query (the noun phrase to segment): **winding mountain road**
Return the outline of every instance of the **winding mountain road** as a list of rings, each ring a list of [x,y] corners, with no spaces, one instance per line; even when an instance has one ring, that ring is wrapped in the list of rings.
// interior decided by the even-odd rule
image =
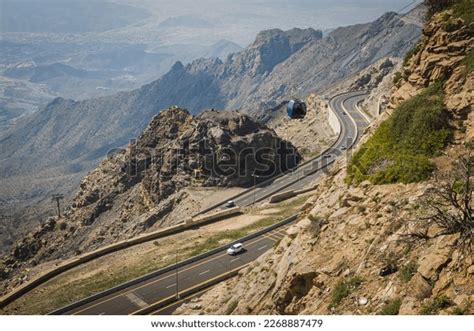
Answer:
[[[185,301],[207,289],[228,275],[230,276],[260,256],[269,249],[285,235],[288,224],[243,242],[246,251],[236,256],[228,256],[225,251],[221,251],[191,263],[177,270],[172,270],[129,287],[117,291],[81,305],[62,313],[78,315],[118,315],[148,313],[159,314],[170,314]],[[366,97],[366,92],[359,91],[341,94],[334,97],[330,100],[330,106],[336,114],[341,125],[341,132],[335,144],[321,155],[302,165],[293,171],[268,182],[263,186],[252,189],[236,199],[235,203],[240,206],[249,205],[284,189],[300,189],[311,183],[324,172],[328,165],[332,163],[354,145],[360,137],[365,127],[369,124],[366,118],[357,107],[357,103]],[[149,310],[152,306],[157,308]]]
[[[329,103],[341,123],[341,133],[335,144],[321,155],[300,166],[293,171],[259,185],[233,200],[237,206],[247,206],[252,204],[256,201],[260,201],[278,192],[285,190],[299,190],[310,184],[319,176],[324,172],[328,165],[332,163],[340,156],[348,152],[350,148],[360,137],[363,131],[369,123],[357,108],[357,103],[364,99],[367,95],[367,91],[357,91],[338,95],[330,99]],[[226,206],[220,205],[221,208]]]

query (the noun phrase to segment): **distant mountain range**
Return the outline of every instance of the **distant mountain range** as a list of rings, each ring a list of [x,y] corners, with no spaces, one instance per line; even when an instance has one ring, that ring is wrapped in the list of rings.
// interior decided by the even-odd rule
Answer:
[[[178,62],[161,78],[136,90],[79,102],[57,98],[42,110],[23,118],[11,129],[0,136],[0,177],[4,183],[0,195],[5,200],[44,197],[52,191],[67,191],[112,148],[123,146],[142,131],[153,116],[162,109],[175,104],[186,108],[192,113],[196,114],[207,108],[228,109],[239,109],[255,114],[260,113],[287,97],[296,95],[302,97],[309,91],[318,91],[333,83],[346,77],[385,56],[399,57],[412,47],[420,35],[422,28],[402,21],[396,13],[387,13],[374,22],[339,28],[323,37],[321,31],[311,29],[269,30],[259,33],[253,43],[244,49],[228,56],[224,61],[217,58],[203,58],[186,65]],[[19,183],[27,183],[30,188],[26,196],[25,187]]]
[[[216,57],[225,58],[228,54],[239,51],[242,47],[230,41],[221,40],[211,45],[178,45],[162,46],[147,50],[145,45],[133,44],[98,44],[90,43],[85,45],[58,43],[24,43],[0,41],[0,52],[3,56],[0,60],[0,131],[9,126],[16,118],[35,111],[44,106],[58,96],[80,100],[115,94],[121,91],[127,91],[137,88],[162,76],[177,60],[188,61],[202,57]]]

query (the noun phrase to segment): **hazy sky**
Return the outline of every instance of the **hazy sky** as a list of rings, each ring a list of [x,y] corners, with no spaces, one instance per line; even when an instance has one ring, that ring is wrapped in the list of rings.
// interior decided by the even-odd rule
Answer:
[[[284,26],[298,23],[326,27],[334,27],[373,20],[385,12],[390,11],[396,11],[413,2],[421,2],[421,0],[302,0],[181,0],[170,1],[156,0],[111,0],[115,2],[132,4],[155,11],[156,16],[167,17],[181,15],[197,15],[207,17],[212,17],[218,20],[223,19],[230,19],[244,15],[255,18],[260,17],[264,22],[272,18],[274,26]]]
[[[244,46],[252,42],[259,31],[272,28],[290,29],[294,27],[324,29],[372,21],[388,11],[397,11],[407,5],[422,2],[419,0],[267,0],[106,0],[0,0],[0,11],[3,2],[18,3],[24,2],[36,5],[21,5],[21,13],[8,13],[11,22],[29,25],[34,22],[40,27],[48,26],[53,23],[57,27],[55,31],[61,30],[62,23],[66,32],[85,31],[89,28],[99,26],[106,22],[108,26],[115,26],[114,21],[123,22],[123,17],[131,11],[123,7],[113,14],[108,7],[97,5],[97,2],[111,2],[138,7],[149,14],[148,18],[136,21],[126,26],[119,24],[112,29],[98,33],[68,37],[70,40],[83,41],[91,40],[115,42],[143,43],[151,47],[178,44],[193,44],[210,45],[221,39],[227,39]],[[62,41],[61,36],[47,35],[49,39]],[[81,2],[80,13],[77,6],[72,6],[70,2]],[[160,24],[167,19],[166,29]],[[73,30],[66,24],[75,25]],[[42,31],[22,30],[32,32]],[[6,16],[2,21],[7,22]],[[3,6],[5,13],[7,7]]]
[[[153,0],[113,0],[117,2],[131,4],[145,8],[153,12],[155,17],[161,20],[171,17],[186,15],[196,16],[226,27],[229,31],[227,38],[239,43],[244,46],[253,40],[255,33],[263,29],[274,28],[288,29],[294,27],[310,27],[324,29],[371,21],[388,11],[397,11],[410,3],[420,3],[421,0],[293,0],[179,0],[172,1]],[[215,33],[220,34],[217,27]]]

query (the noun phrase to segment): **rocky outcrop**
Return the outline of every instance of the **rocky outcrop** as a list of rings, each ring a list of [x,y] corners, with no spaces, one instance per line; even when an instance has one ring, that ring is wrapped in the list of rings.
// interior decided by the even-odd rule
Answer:
[[[394,64],[389,58],[385,58],[377,67],[372,67],[370,71],[358,77],[351,87],[351,89],[357,89],[355,90],[364,89],[371,90],[377,88],[382,80],[393,70]]]
[[[474,38],[472,32],[472,26],[464,24],[462,19],[454,17],[451,11],[444,12],[435,14],[423,30],[423,38],[416,47],[417,51],[407,60],[402,75],[400,86],[392,95],[392,103],[396,104],[416,94],[423,88],[436,81],[443,81],[444,90],[446,95],[445,102],[446,106],[455,113],[459,114],[471,107],[474,102],[472,72],[467,76],[464,71],[463,58],[474,48]]]
[[[278,107],[269,111],[266,116],[259,117],[259,121],[265,122],[266,125],[274,129],[278,136],[285,140],[290,141],[298,150],[302,156],[306,159],[313,157],[329,147],[336,139],[336,135],[330,125],[328,117],[329,116],[328,103],[318,95],[312,94],[307,97],[306,102],[308,111],[304,119],[298,119],[288,120],[287,109],[287,103],[283,103]]]

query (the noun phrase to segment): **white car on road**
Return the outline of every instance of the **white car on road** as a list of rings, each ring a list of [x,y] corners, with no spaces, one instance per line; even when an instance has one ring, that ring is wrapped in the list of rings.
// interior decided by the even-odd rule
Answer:
[[[227,251],[227,254],[231,255],[235,255],[243,251],[243,244],[241,243],[237,243],[230,246]]]
[[[225,207],[228,208],[236,207],[235,206],[235,202],[233,200],[229,200],[225,203]]]

